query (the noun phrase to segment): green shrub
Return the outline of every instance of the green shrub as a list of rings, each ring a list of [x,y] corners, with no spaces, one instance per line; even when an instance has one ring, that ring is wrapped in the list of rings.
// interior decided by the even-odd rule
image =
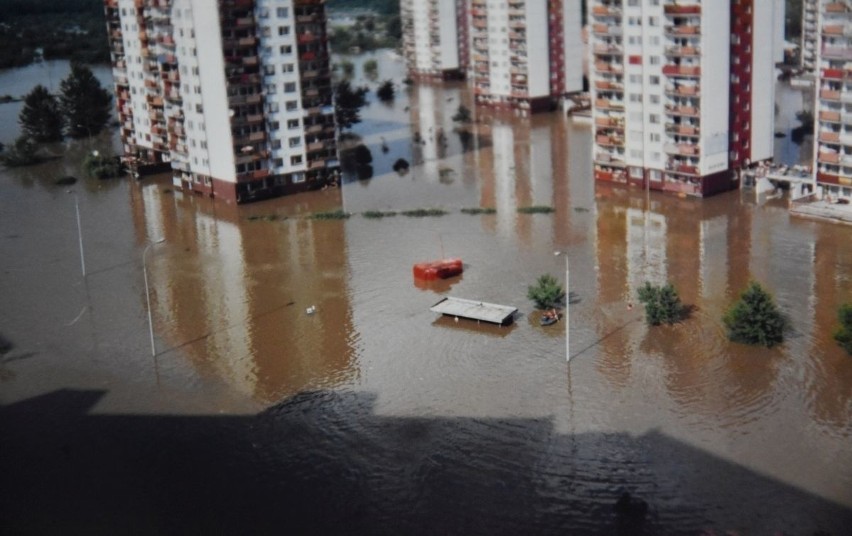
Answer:
[[[474,215],[487,214],[496,214],[496,208],[486,207],[473,207],[471,208],[462,208],[461,211],[464,214]]]
[[[441,209],[430,208],[430,209],[419,208],[419,209],[410,210],[402,212],[402,215],[409,217],[423,217],[438,216],[442,216],[447,214],[447,212]]]
[[[535,303],[536,308],[541,309],[548,309],[552,308],[562,301],[565,296],[565,291],[554,276],[547,274],[539,276],[534,286],[529,286],[527,297]]]
[[[665,286],[651,285],[648,281],[638,291],[638,300],[645,305],[646,321],[649,325],[674,324],[686,317],[687,309],[681,302],[677,292],[673,286],[668,282]]]
[[[391,211],[384,212],[382,211],[366,211],[362,213],[363,218],[374,219],[380,219],[386,217],[392,217],[397,215],[397,212]]]
[[[783,341],[783,333],[786,323],[784,318],[775,304],[771,295],[756,282],[751,282],[746,290],[741,294],[739,299],[725,314],[723,320],[728,330],[728,338],[735,342],[753,345],[761,345],[769,348]]]
[[[12,145],[0,153],[0,162],[9,167],[15,167],[26,166],[36,164],[43,160],[37,153],[37,145],[32,139],[26,136],[19,136]]]
[[[350,216],[350,214],[345,212],[341,209],[337,209],[339,210],[332,211],[313,213],[310,217],[311,219],[324,220],[337,220],[348,219]]]
[[[99,154],[98,152],[94,152],[86,156],[83,165],[84,171],[91,177],[103,179],[118,177],[122,174],[122,166],[118,158],[112,156]]]
[[[516,210],[520,213],[525,214],[548,214],[554,212],[553,208],[549,206],[541,206],[536,206],[520,207]]]
[[[834,332],[834,338],[837,342],[848,354],[852,355],[852,303],[847,303],[840,306],[838,310],[838,318],[841,326]]]

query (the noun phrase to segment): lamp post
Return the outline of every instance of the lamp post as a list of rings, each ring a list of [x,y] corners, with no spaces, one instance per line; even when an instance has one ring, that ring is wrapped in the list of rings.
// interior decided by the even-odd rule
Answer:
[[[153,332],[152,317],[148,279],[147,275],[146,256],[149,249],[153,246],[161,243],[165,241],[165,238],[160,238],[148,244],[144,250],[142,258],[143,266],[143,274],[145,286],[149,332],[152,356],[156,357],[156,352]]]
[[[81,223],[81,219],[79,207],[79,199],[75,190],[68,190],[68,193],[73,194],[75,199],[75,206],[78,236],[79,245],[81,261],[81,267],[82,275],[85,279],[86,273],[84,256],[83,241]]]
[[[558,256],[562,255],[565,259],[565,276],[566,286],[565,293],[566,299],[565,327],[566,337],[566,361],[570,364],[571,355],[570,352],[570,272],[569,259],[566,251],[555,251],[553,255]]]

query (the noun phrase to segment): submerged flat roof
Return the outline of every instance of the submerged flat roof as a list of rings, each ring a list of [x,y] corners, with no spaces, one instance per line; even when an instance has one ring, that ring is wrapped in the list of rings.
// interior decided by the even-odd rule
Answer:
[[[482,321],[504,325],[512,322],[516,310],[518,309],[514,307],[473,300],[451,297],[447,297],[442,300],[431,307],[430,311],[446,315]]]

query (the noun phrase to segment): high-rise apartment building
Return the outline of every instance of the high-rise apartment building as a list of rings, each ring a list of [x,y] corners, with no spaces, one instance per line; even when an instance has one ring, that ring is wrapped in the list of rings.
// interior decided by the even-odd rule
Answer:
[[[404,55],[410,75],[423,78],[451,79],[463,77],[468,61],[468,51],[467,40],[468,32],[466,0],[401,0],[400,5],[401,20],[403,32],[403,45]]]
[[[581,0],[469,0],[470,46],[469,78],[473,86],[477,103],[534,112],[549,109],[552,103],[567,94],[582,91],[582,67],[583,57]]]
[[[818,18],[819,34],[817,44],[815,123],[815,182],[829,194],[852,199],[852,66],[852,0],[832,1],[820,0]]]
[[[324,0],[105,0],[106,13],[124,153],[135,166],[170,165],[176,187],[236,202],[300,191],[323,184],[337,172],[338,164]]]
[[[809,72],[813,72],[816,64],[817,46],[817,42],[819,34],[817,27],[819,8],[819,0],[802,0],[801,40],[800,55],[800,65],[802,69]]]
[[[593,155],[596,179],[641,185],[686,195],[705,196],[737,187],[737,170],[773,156],[775,63],[783,59],[783,3],[772,0],[591,0],[589,4],[591,61],[590,76],[595,133]]]

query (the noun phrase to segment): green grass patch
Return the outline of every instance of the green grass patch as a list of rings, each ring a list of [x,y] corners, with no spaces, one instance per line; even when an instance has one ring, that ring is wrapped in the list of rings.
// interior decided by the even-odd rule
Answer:
[[[410,210],[402,212],[402,215],[409,217],[427,217],[442,216],[447,214],[447,212],[441,209],[430,208],[430,209],[419,208],[419,209]]]
[[[323,220],[341,220],[350,218],[350,213],[345,212],[341,209],[337,209],[339,210],[332,211],[313,213],[310,217],[310,219]]]
[[[462,208],[461,211],[464,214],[474,215],[489,214],[496,214],[496,208],[486,207],[471,207],[469,208]]]
[[[537,206],[519,207],[516,211],[523,214],[548,214],[554,212],[554,208],[547,206],[535,205]]]
[[[366,211],[362,213],[362,217],[369,219],[380,219],[386,217],[392,217],[397,215],[397,212],[393,211]]]

